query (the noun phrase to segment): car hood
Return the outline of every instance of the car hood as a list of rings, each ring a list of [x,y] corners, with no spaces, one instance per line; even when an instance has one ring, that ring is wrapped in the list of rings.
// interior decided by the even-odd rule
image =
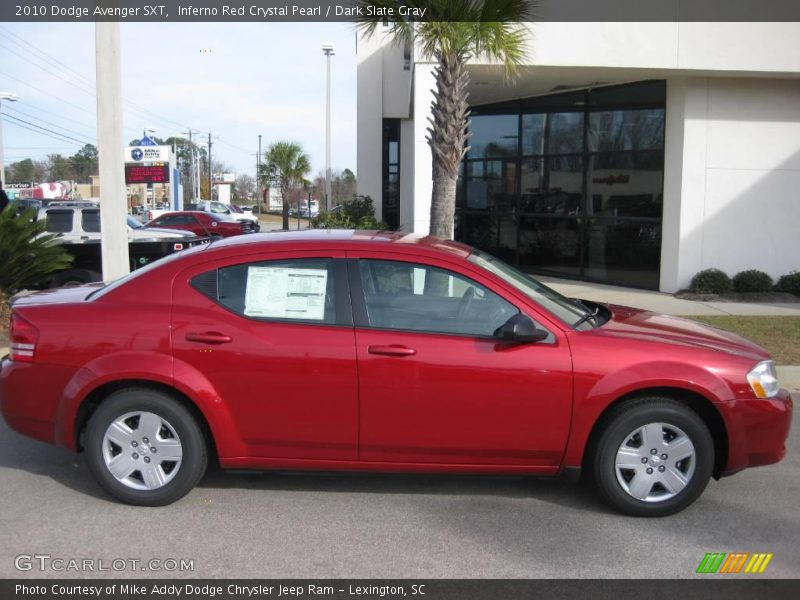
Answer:
[[[738,335],[691,320],[618,305],[604,305],[611,311],[611,319],[599,328],[604,334],[634,339],[654,341],[712,350],[746,357],[757,361],[769,359],[769,353],[763,348]]]

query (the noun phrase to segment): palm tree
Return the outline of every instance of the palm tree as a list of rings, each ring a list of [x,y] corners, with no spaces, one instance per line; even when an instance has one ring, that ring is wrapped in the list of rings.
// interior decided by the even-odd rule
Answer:
[[[61,234],[48,233],[45,220],[36,220],[36,211],[30,208],[18,215],[15,207],[9,207],[0,212],[0,254],[3,258],[3,267],[0,271],[0,299],[4,295],[8,296],[28,286],[44,282],[50,274],[69,267],[73,259],[55,239]]]
[[[396,44],[418,44],[425,57],[436,60],[435,75],[436,84],[427,139],[432,151],[433,163],[433,187],[431,205],[430,235],[452,239],[457,177],[460,163],[469,149],[466,145],[469,114],[467,87],[470,79],[466,66],[470,58],[484,58],[502,65],[508,78],[514,76],[525,55],[525,39],[527,30],[521,23],[530,19],[532,0],[360,0],[361,6],[367,7],[394,8],[393,15],[399,15],[399,6],[426,8],[425,21],[415,23],[398,18],[388,21],[387,33]],[[368,37],[373,36],[385,21],[379,17],[364,17],[359,24],[362,34]]]
[[[282,196],[283,210],[283,230],[289,230],[289,200],[290,192],[295,186],[304,184],[306,174],[311,170],[309,158],[303,151],[301,146],[297,143],[288,141],[280,141],[270,145],[265,153],[266,171],[265,177],[276,177],[279,181]]]

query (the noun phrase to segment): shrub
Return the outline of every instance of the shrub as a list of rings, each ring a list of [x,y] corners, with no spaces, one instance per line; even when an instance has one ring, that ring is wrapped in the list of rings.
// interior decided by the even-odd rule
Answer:
[[[8,298],[2,290],[0,290],[0,332],[6,331],[8,327],[10,319],[10,312],[11,312],[9,300]]]
[[[725,273],[719,269],[711,268],[699,272],[691,279],[690,291],[701,294],[721,294],[731,291],[732,283],[730,277]]]
[[[355,196],[352,200],[344,201],[337,211],[323,212],[317,217],[311,219],[310,224],[311,228],[338,229],[371,229],[384,230],[389,228],[387,224],[375,218],[373,200],[368,196]]]
[[[800,272],[796,271],[792,271],[791,273],[781,276],[777,282],[776,289],[780,291],[791,293],[797,296],[800,296]]]
[[[67,268],[72,263],[72,257],[54,240],[59,234],[46,233],[46,221],[35,221],[36,211],[28,208],[18,216],[14,210],[0,211],[0,255],[3,260],[3,266],[0,270],[0,290],[8,295],[45,279],[50,273]]]
[[[762,271],[753,269],[740,272],[735,275],[733,279],[733,289],[737,292],[768,292],[772,290],[773,286],[773,280],[770,275]]]

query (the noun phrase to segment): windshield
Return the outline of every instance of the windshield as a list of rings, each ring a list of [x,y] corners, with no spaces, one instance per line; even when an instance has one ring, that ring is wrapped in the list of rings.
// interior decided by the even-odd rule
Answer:
[[[476,250],[468,257],[469,261],[496,275],[568,324],[573,325],[585,316],[590,311],[578,301],[569,299],[526,274],[494,257],[480,251]],[[586,325],[591,329],[591,324],[585,321],[581,325]]]
[[[138,221],[134,216],[128,215],[127,218],[127,225],[132,229],[137,229],[142,227],[142,223]]]

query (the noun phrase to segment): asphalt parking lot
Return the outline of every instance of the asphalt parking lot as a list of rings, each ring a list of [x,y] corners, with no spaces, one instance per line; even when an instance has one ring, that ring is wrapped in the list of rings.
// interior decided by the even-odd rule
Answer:
[[[750,470],[710,485],[701,499],[683,513],[663,519],[635,519],[614,514],[586,487],[561,481],[506,478],[420,476],[253,474],[209,472],[198,488],[177,504],[157,509],[134,508],[110,501],[91,478],[81,457],[20,436],[0,424],[0,577],[126,577],[169,576],[216,577],[497,578],[559,577],[690,578],[706,552],[770,552],[775,554],[764,576],[787,579],[800,577],[800,468],[797,411],[787,458],[778,465]],[[114,559],[194,559],[193,572],[153,572],[137,570],[80,573],[48,570],[17,571],[14,557],[37,554],[64,559],[102,559],[108,567]]]

